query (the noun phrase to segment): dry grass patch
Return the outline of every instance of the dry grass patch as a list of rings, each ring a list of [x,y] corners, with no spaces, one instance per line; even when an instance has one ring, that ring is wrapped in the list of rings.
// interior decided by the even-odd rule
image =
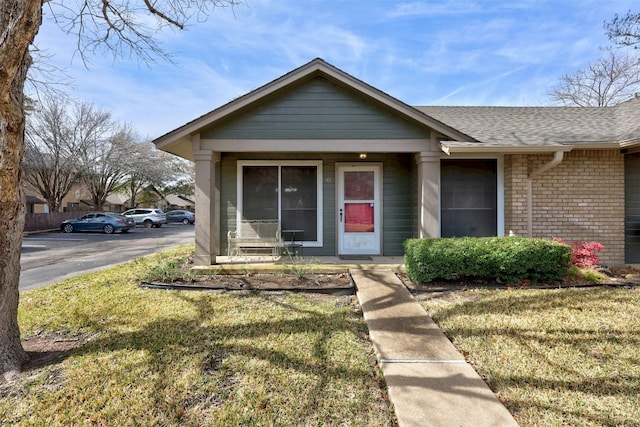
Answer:
[[[640,352],[640,288],[602,288],[550,290],[467,290],[421,297],[423,305],[454,343],[458,347],[523,426],[577,425],[584,426],[637,426],[640,419]]]
[[[113,269],[79,277],[21,295],[19,319],[24,340],[52,337],[82,340],[77,346],[45,366],[37,366],[25,371],[19,380],[0,386],[0,419],[10,425],[221,425],[391,425],[393,416],[380,388],[380,377],[374,364],[366,327],[352,296],[308,299],[305,295],[285,293],[162,291],[141,289],[138,285],[147,272],[168,257],[185,257],[194,250],[190,246],[161,257],[142,258]]]

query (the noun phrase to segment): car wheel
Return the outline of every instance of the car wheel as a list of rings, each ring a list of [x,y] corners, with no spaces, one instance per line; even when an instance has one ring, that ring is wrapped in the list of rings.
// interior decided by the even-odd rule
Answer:
[[[156,228],[159,228],[163,225],[160,223],[156,224],[155,225]]]
[[[62,229],[62,231],[66,233],[70,233],[73,232],[74,228],[72,224],[65,224]]]
[[[122,229],[121,232],[124,233],[128,233],[129,229]]]
[[[186,218],[185,217],[182,221],[182,223],[186,225],[189,224],[189,220]]]
[[[153,225],[152,221],[147,219],[147,220],[144,221],[143,224],[145,228],[151,228]]]
[[[114,227],[112,225],[108,224],[106,224],[103,228],[104,233],[107,234],[112,234],[114,231]]]

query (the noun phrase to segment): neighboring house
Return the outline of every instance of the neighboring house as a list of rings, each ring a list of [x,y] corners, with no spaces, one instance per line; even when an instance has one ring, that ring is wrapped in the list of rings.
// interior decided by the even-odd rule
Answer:
[[[105,209],[108,209],[110,212],[119,213],[123,212],[129,209],[130,203],[130,197],[124,194],[120,193],[112,193],[107,196],[105,205]]]
[[[62,200],[61,205],[61,210],[64,212],[76,212],[88,211],[92,209],[91,195],[87,189],[82,185],[76,184],[69,191]]]
[[[46,201],[39,197],[31,194],[25,194],[25,213],[45,213],[48,209]]]
[[[44,213],[48,212],[48,206],[46,200],[44,200],[38,191],[33,188],[30,184],[23,180],[22,185],[22,189],[24,193],[25,197],[25,213],[29,214],[32,213]]]
[[[191,196],[180,195],[172,194],[167,194],[164,199],[166,203],[165,210],[171,210],[180,209],[193,211],[195,208],[195,197]]]
[[[216,254],[225,254],[227,230],[234,230],[240,219],[280,219],[282,229],[303,229],[304,256],[361,254],[394,256],[403,255],[403,241],[412,237],[479,236],[515,235],[601,242],[605,247],[600,259],[609,265],[640,262],[640,153],[640,99],[633,99],[614,107],[592,108],[564,107],[412,107],[342,71],[318,58],[303,66],[156,139],[158,148],[196,162],[196,264],[216,264]]]

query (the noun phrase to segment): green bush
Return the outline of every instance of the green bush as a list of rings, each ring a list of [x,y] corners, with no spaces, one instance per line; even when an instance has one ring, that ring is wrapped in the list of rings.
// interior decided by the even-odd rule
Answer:
[[[405,264],[407,275],[414,281],[418,283],[440,280],[484,279],[511,282],[530,280],[534,282],[559,280],[567,273],[571,259],[571,249],[566,245],[550,240],[516,237],[499,237],[477,238],[466,237],[462,238],[446,238],[410,239],[405,242]]]

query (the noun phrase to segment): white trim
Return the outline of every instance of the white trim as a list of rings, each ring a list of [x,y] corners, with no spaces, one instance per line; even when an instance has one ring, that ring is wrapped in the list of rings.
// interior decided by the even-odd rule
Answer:
[[[336,223],[337,251],[338,255],[372,255],[374,256],[383,254],[383,207],[383,162],[336,162],[335,168],[336,174],[336,186],[335,190],[336,200]],[[340,221],[339,214],[340,209],[344,206],[344,171],[373,171],[375,179],[374,184],[374,237],[377,237],[377,243],[373,251],[367,249],[349,250],[345,250],[344,244],[345,232],[342,227],[344,223]]]
[[[490,154],[507,154],[544,153],[561,151],[568,152],[575,148],[594,148],[586,145],[565,145],[561,144],[551,145],[529,145],[515,146],[490,144],[466,142],[452,141],[440,141],[441,150],[448,155],[456,153],[463,153],[469,155],[476,153],[481,156],[483,153]],[[617,147],[609,145],[609,148],[615,148]]]
[[[501,237],[505,235],[505,227],[504,186],[504,155],[500,154],[495,155],[479,153],[474,156],[454,156],[442,158],[439,161],[449,159],[454,160],[480,160],[495,159],[497,171],[496,172],[497,185],[496,189],[497,193],[497,210],[496,215],[497,213],[497,236]],[[441,194],[442,187],[440,182],[438,187],[439,189],[439,199],[438,220],[439,236],[441,237],[442,233],[441,214],[442,207]],[[441,181],[441,173],[439,178]]]
[[[382,140],[362,139],[297,139],[293,140],[269,139],[201,139],[200,143],[202,148],[218,152],[298,152],[305,152],[324,153],[328,152],[343,153],[373,152],[382,153],[411,153],[427,151],[432,143],[430,139],[414,138],[416,139],[386,139]]]
[[[180,144],[190,135],[198,132],[202,129],[246,107],[295,83],[312,77],[316,75],[323,75],[348,87],[366,96],[419,123],[453,139],[461,139],[465,137],[461,132],[437,120],[417,109],[385,93],[318,58],[220,107],[158,138],[153,141],[158,148],[171,152],[170,148],[175,144]]]
[[[278,176],[278,188],[281,189],[281,175],[280,170],[282,166],[317,166],[317,175],[316,179],[317,191],[317,241],[306,241],[302,243],[304,247],[323,247],[323,167],[322,169],[323,162],[320,160],[238,160],[237,163],[236,183],[237,187],[236,206],[236,220],[238,224],[242,220],[243,204],[242,189],[243,185],[243,166],[277,166],[279,171]],[[281,209],[281,191],[279,191],[278,204],[278,218],[280,221]]]
[[[636,138],[634,139],[630,139],[622,141],[619,142],[619,147],[623,149],[626,148],[631,148],[635,147],[640,144],[640,138]]]

